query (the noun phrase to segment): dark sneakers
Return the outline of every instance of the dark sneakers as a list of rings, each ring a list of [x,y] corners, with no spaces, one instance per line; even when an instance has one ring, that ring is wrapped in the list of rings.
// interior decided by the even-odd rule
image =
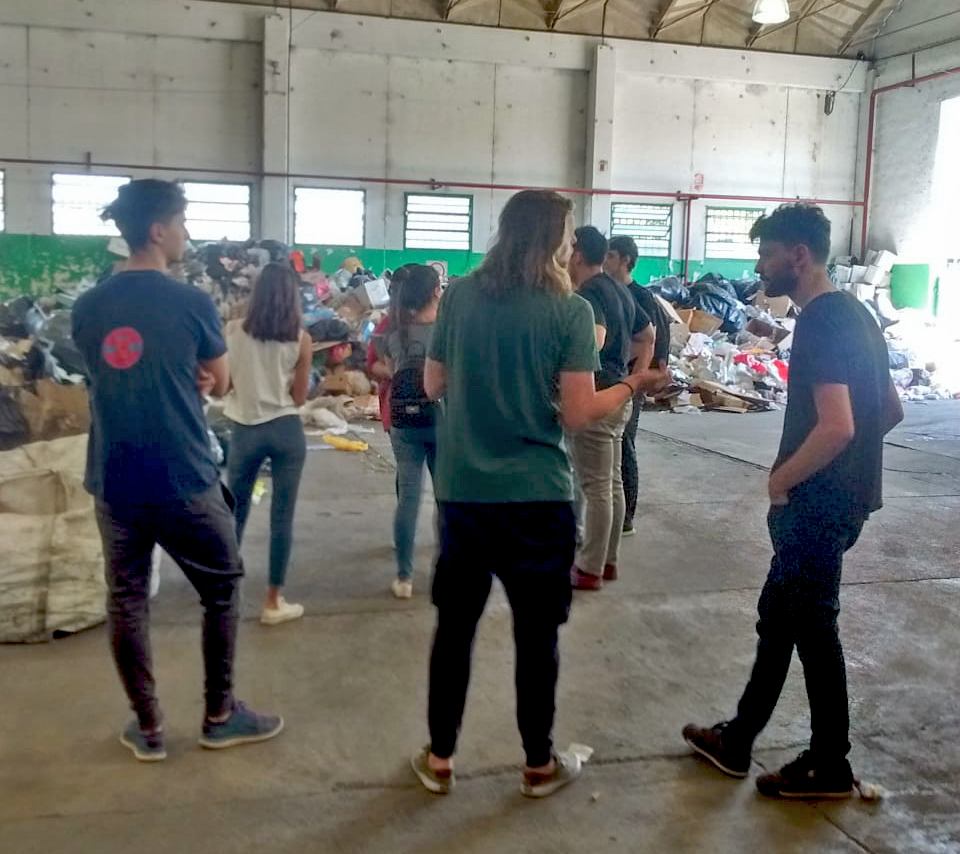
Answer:
[[[760,793],[772,797],[796,799],[842,799],[852,797],[854,790],[854,779],[849,762],[845,759],[830,765],[818,763],[809,751],[804,751],[797,759],[786,765],[777,772],[759,777],[757,781],[757,787]]]
[[[683,730],[683,736],[688,745],[701,756],[708,760],[725,774],[735,778],[742,779],[748,776],[751,760],[750,750],[732,749],[723,743],[723,733],[729,722],[722,722],[710,728],[701,728],[689,723]]]
[[[283,718],[279,716],[258,714],[239,701],[235,701],[230,716],[226,721],[217,723],[204,719],[199,745],[206,749],[223,749],[243,744],[262,742],[273,738],[282,731],[284,724]]]
[[[164,760],[167,755],[165,744],[164,734],[160,732],[147,734],[142,731],[137,720],[133,720],[126,727],[120,737],[120,742],[133,752],[136,759],[142,762],[155,762]]]
[[[617,566],[613,564],[606,564],[603,573],[603,581],[613,581],[618,579],[618,573]]]

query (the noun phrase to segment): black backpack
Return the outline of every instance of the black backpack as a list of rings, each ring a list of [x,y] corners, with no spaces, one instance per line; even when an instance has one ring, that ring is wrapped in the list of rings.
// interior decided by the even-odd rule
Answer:
[[[403,429],[426,428],[435,426],[435,402],[428,398],[424,389],[424,370],[426,354],[422,345],[417,344],[424,353],[413,355],[408,354],[403,361],[403,367],[396,371],[391,381],[390,394],[391,418],[392,426]]]

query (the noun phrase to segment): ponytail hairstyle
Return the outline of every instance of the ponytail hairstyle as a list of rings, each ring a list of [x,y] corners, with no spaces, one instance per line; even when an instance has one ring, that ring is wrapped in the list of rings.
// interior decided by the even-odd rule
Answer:
[[[429,305],[440,285],[440,279],[436,269],[430,266],[410,263],[402,266],[394,272],[391,284],[391,297],[389,319],[389,329],[398,333],[403,347],[408,343],[409,328],[414,316]]]

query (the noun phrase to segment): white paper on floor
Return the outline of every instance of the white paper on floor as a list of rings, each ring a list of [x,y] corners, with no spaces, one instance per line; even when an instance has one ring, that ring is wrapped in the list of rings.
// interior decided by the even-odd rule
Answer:
[[[582,763],[587,763],[594,753],[594,749],[592,747],[576,743],[571,743],[568,748],[568,752],[577,755]]]

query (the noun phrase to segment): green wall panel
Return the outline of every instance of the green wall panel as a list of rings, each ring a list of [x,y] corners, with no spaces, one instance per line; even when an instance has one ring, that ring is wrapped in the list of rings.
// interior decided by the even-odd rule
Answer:
[[[59,286],[95,278],[115,260],[107,251],[107,237],[24,235],[0,233],[0,293],[7,296],[20,293],[39,295],[50,293]]]
[[[116,259],[107,252],[107,238],[39,235],[0,234],[0,295],[9,296],[21,293],[41,295],[51,292],[60,286],[96,277]],[[435,250],[400,250],[302,245],[295,247],[304,252],[309,266],[312,253],[319,252],[323,258],[322,267],[328,273],[334,272],[346,257],[356,255],[364,265],[378,273],[387,268],[393,269],[405,263],[424,263],[437,260],[446,261],[451,275],[462,275],[477,267],[483,258],[483,254],[474,252],[447,252]],[[715,272],[733,279],[740,278],[745,270],[752,277],[755,259],[692,262],[689,268],[690,278],[695,279],[708,272]],[[642,284],[682,271],[682,263],[679,259],[639,258],[634,273],[635,279]]]

